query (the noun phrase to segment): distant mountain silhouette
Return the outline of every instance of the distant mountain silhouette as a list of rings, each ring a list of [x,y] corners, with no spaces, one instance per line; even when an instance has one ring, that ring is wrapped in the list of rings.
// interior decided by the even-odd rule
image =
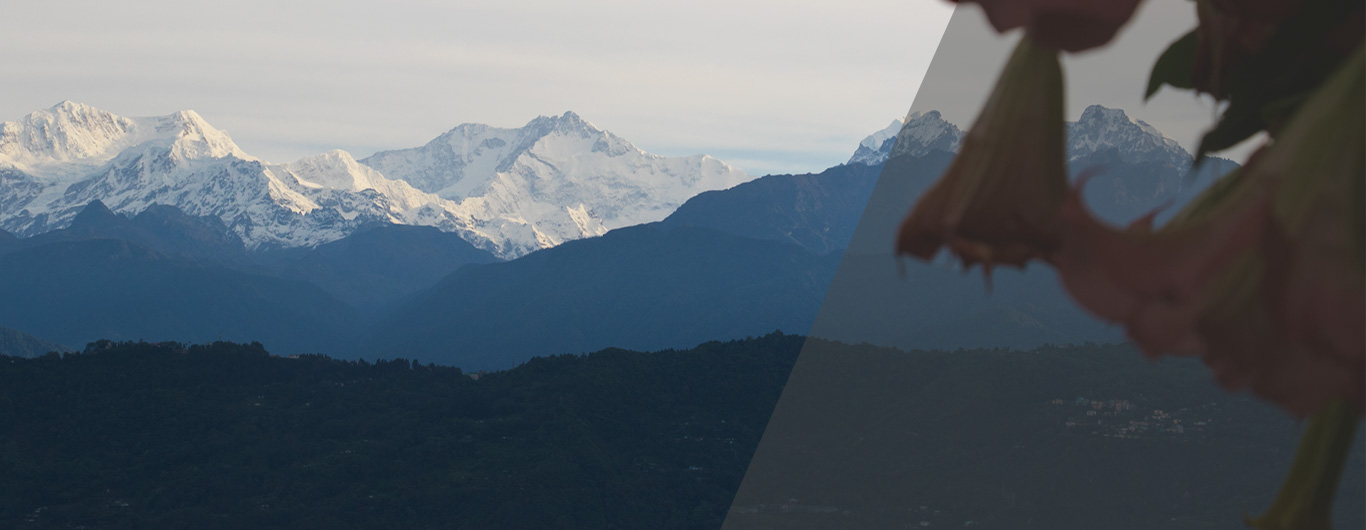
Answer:
[[[833,167],[818,174],[788,175],[770,175],[725,190],[706,192],[693,197],[661,223],[666,226],[692,226],[709,228],[745,237],[794,243],[815,252],[839,251],[847,246],[882,169],[881,165],[852,164]]]
[[[700,227],[673,227],[655,223],[612,231],[604,236],[565,243],[509,262],[464,267],[393,314],[355,354],[408,357],[475,370],[508,368],[537,355],[586,352],[609,346],[642,349],[661,349],[761,334],[775,330],[804,330],[809,327],[839,260],[839,254],[818,254],[789,243],[751,239]]]
[[[432,228],[374,222],[340,239],[314,247],[250,248],[220,218],[188,216],[174,207],[151,205],[132,217],[117,215],[96,200],[74,215],[68,227],[24,239],[0,232],[0,295],[9,293],[0,321],[75,346],[96,338],[209,339],[221,332],[237,340],[260,340],[280,352],[314,351],[351,356],[398,355],[480,369],[508,368],[533,356],[619,347],[649,350],[783,331],[908,348],[1033,347],[1048,343],[1120,340],[1120,334],[1076,308],[1047,268],[996,272],[989,293],[982,280],[946,263],[898,262],[891,248],[900,219],[951,164],[961,131],[932,112],[917,116],[860,161],[804,175],[771,175],[727,189],[696,194],[659,223],[628,227],[503,262],[453,233]],[[1114,109],[1095,107],[1068,129],[1070,171],[1094,174],[1085,190],[1089,206],[1101,217],[1118,225],[1159,208],[1172,213],[1215,177],[1237,166],[1216,158],[1192,172],[1188,152],[1150,126]]]
[[[338,351],[360,325],[353,311],[317,287],[303,282],[274,278],[160,253],[134,242],[110,239],[90,239],[73,241],[58,241],[11,251],[0,257],[0,322],[65,344],[82,345],[97,339],[138,339],[201,342],[219,338],[263,342],[281,353]]]
[[[433,227],[398,225],[380,225],[360,230],[345,238],[283,258],[273,266],[282,277],[314,283],[366,315],[378,316],[404,297],[431,286],[466,264],[492,263],[499,260],[491,254],[468,243],[457,234],[441,231]]]
[[[34,357],[51,352],[67,352],[72,350],[68,347],[42,339],[14,329],[4,327],[0,327],[0,355],[23,357]]]
[[[99,201],[92,201],[75,216],[68,227],[40,234],[24,240],[17,246],[34,247],[52,243],[83,241],[97,239],[110,239],[130,242],[167,256],[209,263],[247,267],[251,261],[240,239],[227,228],[218,218],[210,216],[191,216],[172,206],[153,205],[132,217],[116,214]]]

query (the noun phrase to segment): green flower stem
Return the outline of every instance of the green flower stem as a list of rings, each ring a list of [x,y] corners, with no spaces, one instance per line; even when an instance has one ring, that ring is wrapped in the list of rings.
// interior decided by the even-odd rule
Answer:
[[[1249,526],[1261,530],[1329,530],[1331,526],[1331,506],[1359,423],[1359,411],[1345,400],[1335,400],[1322,408],[1311,417],[1303,435],[1290,471],[1270,510],[1260,517],[1247,520]]]

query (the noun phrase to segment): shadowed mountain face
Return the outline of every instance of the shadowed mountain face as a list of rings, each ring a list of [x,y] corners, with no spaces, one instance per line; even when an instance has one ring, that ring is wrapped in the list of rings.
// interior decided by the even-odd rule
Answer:
[[[1119,332],[1076,308],[1050,269],[997,270],[989,291],[980,276],[965,274],[949,263],[898,262],[892,251],[896,228],[913,203],[953,163],[952,151],[928,147],[906,150],[883,165],[850,164],[809,175],[772,175],[726,190],[699,194],[659,224],[615,231],[603,237],[537,253],[515,261],[463,270],[410,302],[377,329],[370,345],[475,369],[508,368],[534,355],[584,351],[609,345],[646,349],[678,347],[694,340],[758,335],[776,328],[840,340],[865,341],[906,348],[1015,347],[1123,340]],[[1104,169],[1087,187],[1091,207],[1103,218],[1121,223],[1165,205],[1181,204],[1233,163],[1213,160],[1192,179],[1187,168],[1170,163],[1170,145],[1153,139],[1153,150],[1126,152],[1103,145],[1104,136],[1091,135],[1087,146],[1100,149],[1073,161],[1073,170]],[[1123,131],[1126,124],[1150,138],[1150,133],[1119,113],[1100,116]],[[907,126],[902,132],[915,142],[922,131]],[[816,310],[829,317],[811,329]],[[716,315],[732,315],[722,327]],[[829,271],[840,258],[838,277]]]
[[[20,331],[0,326],[0,355],[30,358],[45,354],[49,352],[66,352],[71,351],[68,347],[39,338]]]
[[[19,245],[19,239],[12,234],[4,230],[0,230],[0,253],[6,252],[6,251]]]
[[[287,278],[314,283],[369,316],[378,315],[405,296],[429,287],[465,265],[496,262],[497,258],[465,241],[457,235],[429,227],[397,225],[381,225],[359,231],[343,239],[325,244],[310,250],[278,266],[281,275]]]
[[[67,228],[20,240],[0,234],[0,252],[9,270],[28,275],[6,277],[17,305],[39,306],[23,320],[0,322],[73,345],[95,338],[209,339],[232,328],[238,340],[260,340],[282,352],[317,351],[340,355],[403,355],[475,369],[508,368],[533,356],[612,347],[659,349],[783,330],[908,348],[1033,347],[1046,343],[1118,340],[1118,332],[1075,309],[1049,270],[997,271],[989,293],[981,280],[947,264],[899,263],[891,248],[900,219],[949,166],[963,132],[932,112],[913,116],[892,138],[890,127],[859,146],[869,164],[854,162],[814,174],[768,176],[728,189],[697,194],[661,222],[630,227],[504,263],[454,233],[426,227],[373,223],[343,238],[311,248],[248,249],[234,229],[215,217],[195,217],[169,206],[149,206],[133,217],[118,216],[96,200],[76,215]],[[1113,109],[1093,107],[1068,129],[1071,171],[1093,173],[1085,189],[1089,204],[1100,217],[1119,224],[1165,206],[1173,212],[1213,178],[1237,165],[1216,159],[1191,173],[1185,150],[1144,123]],[[95,313],[73,285],[82,282],[105,311],[118,312],[116,299],[131,306],[120,315]],[[817,310],[833,316],[812,330]],[[321,174],[322,169],[300,163],[296,171]],[[87,314],[79,321],[58,315]]]
[[[601,237],[568,243],[511,262],[465,267],[390,317],[361,351],[387,356],[409,356],[427,362],[455,364],[467,370],[505,369],[537,355],[586,352],[610,345],[627,348],[659,349],[760,334],[757,330],[803,330],[809,327],[840,258],[837,254],[816,254],[793,244],[740,237],[709,229],[652,224],[613,231]]]
[[[216,217],[204,216],[190,216],[171,206],[153,205],[132,217],[115,214],[99,201],[94,201],[78,213],[67,228],[44,233],[22,241],[21,246],[30,248],[53,243],[82,241],[96,239],[111,239],[131,242],[164,255],[213,263],[246,266],[250,260],[241,240]]]
[[[847,245],[857,225],[863,206],[867,203],[882,165],[849,164],[834,167],[818,174],[768,176],[726,190],[703,193],[691,199],[660,224],[667,226],[692,226],[708,228],[750,238],[789,242],[819,253],[840,251]]]
[[[354,312],[313,285],[248,273],[159,253],[136,243],[109,239],[91,239],[80,241],[63,241],[8,252],[0,258],[0,322],[62,343],[80,345],[99,339],[146,339],[203,342],[219,338],[260,341],[283,353],[339,350],[358,326]]]

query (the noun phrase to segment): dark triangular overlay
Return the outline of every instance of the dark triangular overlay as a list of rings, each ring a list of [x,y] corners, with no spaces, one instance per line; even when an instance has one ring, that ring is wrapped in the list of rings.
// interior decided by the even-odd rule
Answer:
[[[813,326],[724,523],[724,529],[1146,529],[1243,528],[1242,517],[1270,504],[1294,450],[1298,426],[1273,407],[1217,389],[1204,365],[1189,359],[1148,360],[1123,342],[1123,333],[1076,308],[1047,267],[996,270],[989,293],[978,270],[966,275],[950,262],[897,261],[892,240],[901,218],[954,159],[957,139],[969,128],[1019,34],[995,35],[976,5],[956,9]],[[1190,152],[1213,111],[1189,94],[1165,89],[1144,105],[1146,75],[1161,50],[1195,25],[1193,3],[1150,1],[1111,46],[1066,59],[1069,170],[1101,169],[1086,189],[1087,204],[1106,220],[1120,224],[1159,207],[1183,204],[1218,175],[1238,166],[1232,159],[1190,170]],[[1366,477],[1359,473],[1343,477],[1335,521],[1340,528],[1366,528]],[[1366,469],[1360,435],[1350,469]]]

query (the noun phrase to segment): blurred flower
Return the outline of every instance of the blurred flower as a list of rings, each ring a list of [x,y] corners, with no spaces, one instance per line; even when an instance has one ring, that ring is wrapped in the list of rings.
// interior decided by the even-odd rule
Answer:
[[[1074,191],[1062,206],[1059,250],[1049,257],[1076,301],[1102,318],[1123,323],[1131,339],[1148,354],[1201,354],[1220,382],[1231,389],[1247,388],[1298,415],[1308,415],[1334,399],[1347,399],[1360,411],[1366,408],[1366,210],[1366,106],[1362,102],[1366,87],[1366,56],[1359,51],[1295,115],[1275,143],[1258,152],[1241,171],[1225,177],[1157,232],[1143,223],[1119,231],[1096,221],[1081,205],[1079,191]]]
[[[977,120],[963,139],[959,155],[938,182],[919,199],[902,224],[897,237],[897,250],[928,261],[945,245],[968,266],[981,262],[989,270],[994,264],[1020,265],[1053,249],[1057,207],[1066,191],[1064,144],[1062,69],[1056,52],[1036,45],[1026,36],[1018,44]]]
[[[1083,178],[1065,200],[1060,213],[1060,246],[1048,259],[1055,266],[1065,287],[1082,306],[1103,319],[1124,323],[1131,339],[1146,353],[1153,356],[1164,353],[1197,354],[1205,347],[1195,328],[1198,315],[1204,310],[1206,288],[1236,260],[1255,247],[1269,210],[1256,200],[1255,183],[1231,173],[1158,232],[1151,229],[1152,216],[1144,217],[1126,230],[1113,229],[1092,216],[1083,206],[1081,189],[1087,179]]]
[[[1266,274],[1264,284],[1275,327],[1284,331],[1292,345],[1322,363],[1333,365],[1350,383],[1347,387],[1332,385],[1329,390],[1361,406],[1366,399],[1366,101],[1366,53],[1360,49],[1332,76],[1288,123],[1279,138],[1255,169],[1277,182],[1272,208],[1273,220],[1265,237]],[[1312,392],[1305,385],[1285,385],[1272,375],[1252,384],[1254,390],[1264,394]],[[1324,380],[1307,383],[1324,385],[1336,380],[1323,373]],[[1273,398],[1284,404],[1293,397],[1285,395]],[[1317,404],[1305,403],[1306,410],[1316,410]]]
[[[1122,26],[1132,17],[1140,0],[953,0],[957,2],[974,2],[981,5],[994,28],[1000,33],[1023,26],[1038,45],[1074,53],[1107,44]]]
[[[1344,400],[1334,400],[1318,411],[1309,419],[1287,478],[1270,509],[1262,516],[1245,520],[1248,526],[1260,530],[1330,530],[1332,510],[1338,484],[1350,453],[1359,421],[1357,408]]]

